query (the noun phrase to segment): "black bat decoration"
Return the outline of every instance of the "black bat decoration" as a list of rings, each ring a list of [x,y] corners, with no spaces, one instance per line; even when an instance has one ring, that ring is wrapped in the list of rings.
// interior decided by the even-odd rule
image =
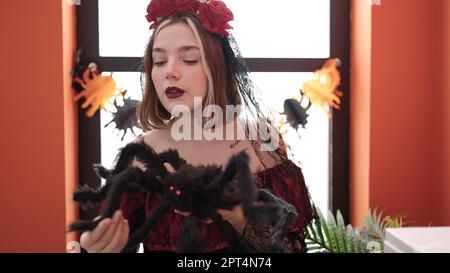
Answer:
[[[308,99],[308,105],[305,107],[302,106],[302,102],[304,101],[305,97],[302,91],[303,90],[300,90],[302,97],[302,98],[300,102],[295,99],[286,99],[284,102],[284,110],[283,114],[285,114],[287,118],[287,122],[295,129],[297,130],[299,125],[301,125],[303,129],[304,128],[308,122],[307,117],[308,117],[307,110],[311,107],[311,103]]]
[[[137,134],[133,131],[133,127],[142,128],[140,125],[136,116],[136,109],[140,102],[140,101],[128,98],[124,98],[127,91],[122,92],[123,101],[123,105],[117,105],[117,96],[114,100],[114,105],[116,109],[116,112],[109,112],[113,115],[113,119],[107,123],[104,127],[107,127],[110,123],[115,123],[115,129],[122,131],[123,129],[123,134],[121,140],[123,141],[128,129],[135,135]]]

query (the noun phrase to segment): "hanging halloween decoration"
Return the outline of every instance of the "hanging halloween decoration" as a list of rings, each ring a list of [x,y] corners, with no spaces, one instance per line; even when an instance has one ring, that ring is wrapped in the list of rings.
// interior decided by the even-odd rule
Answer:
[[[281,134],[284,135],[288,133],[289,126],[293,128],[298,132],[298,128],[300,124],[303,130],[308,122],[307,118],[308,118],[307,110],[311,107],[311,103],[305,96],[302,90],[300,90],[301,96],[297,96],[290,98],[286,99],[283,104],[283,112],[280,112],[275,109],[272,109],[272,121],[277,127]]]
[[[81,48],[77,50],[76,63],[71,73],[72,78],[81,78],[83,77],[83,73],[88,67],[91,72],[97,71],[101,74],[102,70],[101,66],[96,59],[86,57],[83,53],[83,50]],[[83,91],[83,89],[81,85],[77,82],[76,81],[72,81],[72,88],[78,93],[82,91]]]
[[[74,89],[79,92],[74,97],[74,102],[78,101],[84,97],[84,101],[81,106],[82,110],[88,108],[86,115],[88,117],[93,117],[99,108],[105,109],[105,103],[116,94],[122,92],[117,87],[115,80],[111,76],[105,76],[101,75],[101,71],[95,62],[91,62],[86,66],[82,59],[82,53],[80,49],[77,53],[77,64],[72,72]]]
[[[337,58],[333,58],[326,61],[321,69],[317,70],[314,74],[313,79],[305,81],[301,89],[302,93],[302,96],[306,96],[311,103],[317,105],[321,107],[325,110],[329,117],[333,116],[332,115],[332,108],[340,109],[340,102],[341,102],[339,97],[343,95],[343,93],[337,90],[341,79],[339,70],[336,68],[340,66],[340,60]]]
[[[97,71],[91,71],[88,67],[83,73],[83,78],[74,78],[73,80],[81,85],[81,87],[84,89],[74,97],[74,101],[77,101],[84,97],[85,100],[81,106],[82,110],[83,109],[89,108],[86,113],[86,117],[93,117],[99,108],[105,109],[104,105],[112,97],[118,92],[121,93],[120,89],[117,89],[116,83],[110,74],[110,76],[103,76]]]
[[[116,112],[110,112],[113,116],[112,120],[103,127],[107,127],[109,124],[114,123],[115,125],[115,129],[118,129],[120,132],[123,131],[123,134],[121,140],[123,141],[124,138],[129,129],[135,136],[137,134],[133,130],[134,127],[140,128],[142,129],[137,119],[136,113],[136,109],[140,102],[140,101],[129,98],[125,98],[127,89],[118,96],[122,96],[123,104],[119,105],[117,101],[117,96],[114,100],[114,105],[116,109]]]
[[[306,117],[310,116],[306,112],[309,107],[309,105],[307,109],[303,108],[300,102],[293,98],[289,98],[291,99],[286,99],[284,102],[284,110],[283,114],[285,114],[287,119],[287,121],[291,126],[292,127],[297,130],[299,125],[301,125],[303,129],[308,122]]]

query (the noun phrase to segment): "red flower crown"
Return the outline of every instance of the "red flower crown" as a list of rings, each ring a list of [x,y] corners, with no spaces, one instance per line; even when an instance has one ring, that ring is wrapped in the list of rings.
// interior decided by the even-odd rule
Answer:
[[[227,29],[234,29],[227,23],[234,19],[233,13],[231,11],[222,1],[218,0],[151,0],[150,4],[148,5],[146,19],[150,24],[151,22],[150,29],[155,29],[158,25],[160,20],[169,16],[182,13],[189,13],[196,14],[199,18],[206,30],[213,33],[228,37]]]

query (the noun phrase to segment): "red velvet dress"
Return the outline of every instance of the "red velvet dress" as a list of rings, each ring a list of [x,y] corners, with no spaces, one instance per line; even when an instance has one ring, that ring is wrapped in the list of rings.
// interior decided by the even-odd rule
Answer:
[[[297,208],[298,215],[295,221],[289,228],[289,233],[303,235],[303,229],[312,219],[312,209],[309,194],[300,168],[291,161],[287,160],[278,165],[260,172],[256,174],[259,180],[259,187],[270,189],[274,195],[282,198]],[[149,251],[176,251],[176,243],[182,228],[184,218],[185,217],[170,210],[156,225],[143,242],[144,250]],[[136,229],[140,227],[145,219],[151,216],[154,210],[158,206],[160,199],[159,195],[145,194],[123,195],[120,208],[124,216],[130,222],[130,233],[133,233]],[[200,223],[200,232],[206,243],[206,247],[208,251],[219,251],[227,248],[229,245],[222,237],[217,227],[214,224]]]

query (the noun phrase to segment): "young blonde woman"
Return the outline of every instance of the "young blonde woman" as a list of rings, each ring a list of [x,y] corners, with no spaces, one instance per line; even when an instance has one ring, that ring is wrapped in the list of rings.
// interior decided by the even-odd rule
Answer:
[[[232,36],[227,32],[232,27],[227,23],[233,19],[233,14],[222,1],[174,0],[151,0],[147,10],[147,18],[154,30],[147,47],[144,58],[145,76],[145,91],[138,115],[145,132],[135,141],[142,141],[159,153],[173,147],[189,164],[216,164],[224,167],[231,156],[245,149],[250,156],[250,170],[257,176],[260,187],[266,188],[296,207],[298,214],[284,241],[295,252],[305,251],[304,228],[312,220],[312,209],[308,191],[300,168],[287,158],[285,147],[277,132],[268,122],[249,75],[247,67]],[[151,194],[127,194],[122,198],[120,208],[111,219],[105,219],[96,228],[81,235],[81,247],[88,252],[121,252],[128,241],[129,234],[136,230],[158,205],[158,198],[152,198]],[[162,218],[143,242],[144,252],[161,251],[175,251],[184,218],[188,213],[172,211]],[[232,225],[256,251],[264,251],[271,227],[247,223],[239,205],[231,210],[218,210],[222,217]],[[230,251],[230,247],[213,223],[206,221],[200,225],[200,233],[205,240],[207,251]],[[148,167],[135,160],[132,166],[143,169]]]

